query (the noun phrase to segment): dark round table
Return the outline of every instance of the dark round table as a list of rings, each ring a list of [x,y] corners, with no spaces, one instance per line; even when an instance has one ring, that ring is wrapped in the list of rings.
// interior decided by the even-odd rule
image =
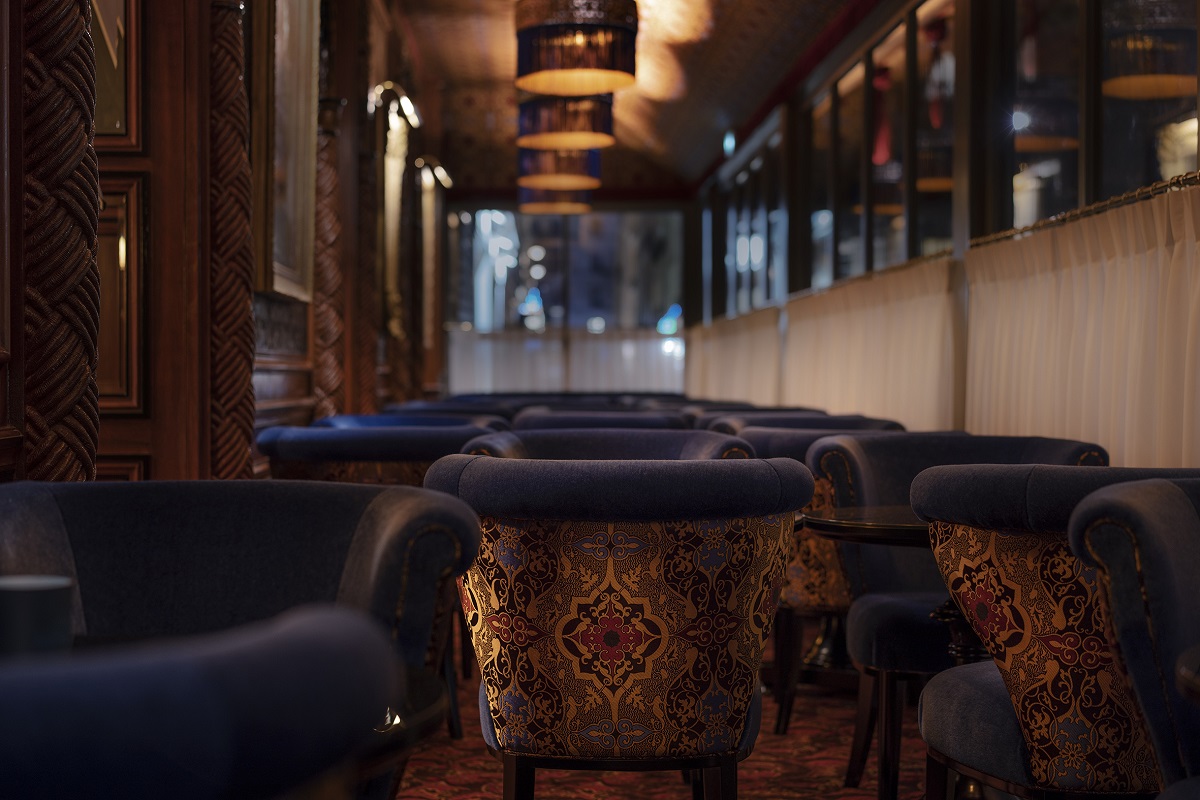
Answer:
[[[842,507],[804,515],[804,524],[811,530],[828,538],[855,543],[892,545],[930,548],[928,523],[918,517],[909,505],[874,506]]]

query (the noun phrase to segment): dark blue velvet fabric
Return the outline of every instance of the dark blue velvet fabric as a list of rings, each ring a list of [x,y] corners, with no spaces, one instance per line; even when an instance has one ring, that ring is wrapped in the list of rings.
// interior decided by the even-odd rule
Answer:
[[[808,450],[817,440],[838,434],[859,435],[868,433],[867,431],[840,429],[773,427],[753,425],[741,429],[738,436],[751,444],[761,458],[786,457],[805,463]]]
[[[1063,533],[1074,507],[1090,493],[1107,485],[1151,478],[1179,478],[1200,477],[1199,469],[1122,468],[1114,467],[1085,468],[1042,464],[962,464],[933,467],[919,473],[912,482],[910,496],[913,508],[923,519],[944,521],[992,530],[1016,529],[1026,531]]]
[[[376,428],[330,428],[283,426],[269,427],[258,434],[257,443],[259,451],[270,458],[286,461],[405,461],[428,462],[449,454],[459,452],[465,443],[478,436],[489,433],[490,429],[465,424]]]
[[[312,607],[267,622],[202,637],[76,654],[68,658],[42,658],[7,662],[0,667],[0,749],[4,762],[0,795],[11,798],[61,798],[108,797],[126,800],[211,800],[234,797],[274,797],[317,776],[360,750],[371,738],[384,708],[396,702],[397,672],[392,649],[382,630],[365,617],[347,610]]]
[[[432,401],[413,400],[383,405],[382,413],[406,414],[423,413],[437,413],[496,416],[511,419],[520,408],[501,401],[472,401],[438,400]]]
[[[511,430],[511,424],[506,417],[456,412],[424,411],[402,414],[341,414],[321,418],[312,422],[311,427],[345,428],[412,427],[446,427],[468,425],[480,428],[496,430]]]
[[[1078,502],[1070,518],[1069,533],[1072,550],[1083,562],[1096,566],[1104,577],[1098,583],[1106,598],[1124,669],[1131,679],[1151,733],[1164,785],[1200,774],[1200,706],[1185,699],[1177,688],[1173,668],[1182,652],[1200,641],[1200,470],[1193,470],[1191,479],[1155,479],[1115,484],[1097,490]]]
[[[930,611],[949,599],[948,592],[881,592],[865,594],[853,601],[847,616],[847,651],[855,664],[886,670],[934,673],[954,665],[948,653],[950,639],[948,626],[942,621],[930,618]],[[879,631],[886,631],[886,635],[879,635]]]
[[[761,726],[762,710],[762,698],[760,692],[755,692],[751,699],[747,709],[746,725],[738,747],[739,758],[744,758],[752,752]],[[478,694],[478,701],[482,733],[486,745],[496,752],[500,750],[494,722],[489,709],[486,693],[486,686],[481,682]]]
[[[686,429],[690,427],[686,418],[681,414],[670,412],[641,411],[575,410],[544,410],[540,408],[529,408],[518,413],[513,421],[513,430],[549,429],[614,428],[663,429]]]
[[[804,407],[758,407],[747,409],[730,409],[718,406],[712,407],[699,407],[688,410],[693,411],[693,427],[700,429],[707,429],[717,420],[727,416],[733,416],[752,417],[758,414],[768,415],[774,418],[803,417],[807,415],[818,416],[827,416],[826,412],[820,409]]]
[[[1157,800],[1200,800],[1200,777],[1196,777],[1180,781],[1169,786],[1162,792],[1158,795]]]
[[[469,441],[463,449],[464,453],[510,458],[611,460],[616,459],[634,460],[649,459],[664,460],[725,458],[730,457],[753,458],[756,452],[747,442],[737,437],[705,431],[686,430],[588,429],[550,429],[506,432],[485,435]]]
[[[829,429],[897,431],[903,431],[904,427],[898,421],[854,415],[817,415],[807,412],[787,412],[751,411],[722,416],[711,421],[707,426],[709,430],[736,435],[749,426],[784,428],[811,429]]]
[[[453,455],[439,460],[426,472],[425,487],[461,496],[478,514],[526,519],[562,519],[608,521],[684,520],[757,516],[796,511],[808,503],[814,490],[811,476],[803,466],[790,459],[733,459],[674,461],[652,460],[616,460],[602,461],[513,459],[474,455]]]
[[[266,480],[111,483],[14,483],[0,486],[0,574],[27,572],[44,561],[43,542],[62,541],[77,577],[84,623],[80,633],[99,638],[146,638],[207,632],[271,617],[298,605],[315,602],[336,603],[364,611],[392,630],[400,652],[407,662],[422,666],[432,627],[435,585],[442,574],[462,574],[479,551],[478,519],[464,503],[422,489],[319,482]]]
[[[917,433],[864,435],[829,437],[811,449],[806,460],[810,467],[818,467],[826,457],[844,458],[850,467],[849,478],[854,496],[853,505],[906,504],[910,502],[910,487],[917,474],[930,467],[952,464],[1107,464],[1107,452],[1097,444],[1069,440],[1034,437],[978,436],[959,432],[923,432]]]
[[[1008,690],[995,663],[990,660],[947,669],[933,676],[922,691],[918,713],[918,723],[922,739],[933,749],[961,764],[1012,783],[1032,787],[1034,782],[1028,767],[1029,757]]]

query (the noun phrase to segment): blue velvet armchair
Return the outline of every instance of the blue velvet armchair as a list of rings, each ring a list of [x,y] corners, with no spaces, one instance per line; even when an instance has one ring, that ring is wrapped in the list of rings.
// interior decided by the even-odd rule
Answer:
[[[0,662],[0,748],[4,761],[0,796],[8,798],[112,797],[127,800],[217,800],[221,798],[277,798],[286,793],[304,797],[314,786],[337,787],[345,797],[355,784],[354,761],[370,749],[387,707],[397,707],[399,685],[394,651],[382,628],[357,612],[313,605],[272,619],[221,632],[71,655],[21,658]]]
[[[394,710],[407,722],[407,731],[397,727],[375,743],[382,764],[443,718],[448,704],[438,680],[428,680],[425,665],[432,637],[438,587],[462,573],[475,557],[479,541],[478,519],[467,505],[446,496],[413,487],[385,487],[301,481],[152,481],[131,483],[14,483],[0,486],[0,574],[53,574],[70,576],[77,584],[72,603],[73,631],[83,644],[195,635],[267,619],[302,604],[333,603],[366,613],[386,629],[405,668],[406,704]]]
[[[980,663],[954,667],[930,679],[921,696],[920,727],[928,748],[928,783],[934,796],[945,788],[947,767],[1008,792],[1026,797],[1120,795],[1151,796],[1161,788],[1150,735],[1124,669],[1112,654],[1109,619],[1097,575],[1067,526],[1092,492],[1151,477],[1200,476],[1200,471],[987,464],[937,467],[922,472],[912,483],[912,506],[930,524],[934,556],[953,599],[992,658]]]
[[[428,472],[425,486],[458,495],[481,515],[484,541],[480,558],[463,581],[462,597],[481,671],[481,719],[485,741],[505,762],[505,800],[532,798],[536,768],[635,769],[683,769],[703,771],[709,798],[736,798],[737,762],[752,750],[761,714],[758,674],[791,542],[794,513],[810,499],[813,485],[805,467],[790,459],[638,460],[567,461],[460,455],[439,460]]]
[[[897,790],[900,728],[904,705],[901,687],[906,680],[926,677],[952,666],[950,633],[944,622],[932,616],[949,598],[934,556],[925,548],[839,543],[840,547],[853,598],[846,622],[848,652],[861,673],[858,717],[846,783],[853,786],[860,780],[868,749],[873,718],[878,714],[879,800],[894,800]],[[807,458],[813,475],[828,482],[833,506],[909,505],[912,480],[927,467],[951,464],[1024,464],[1107,465],[1105,449],[1093,443],[1038,437],[976,436],[954,432],[841,435],[821,439],[810,448]]]
[[[473,439],[464,446],[463,453],[513,458],[581,460],[643,459],[674,460],[756,457],[753,448],[742,438],[707,431],[687,430],[594,429],[544,429],[493,433]]]

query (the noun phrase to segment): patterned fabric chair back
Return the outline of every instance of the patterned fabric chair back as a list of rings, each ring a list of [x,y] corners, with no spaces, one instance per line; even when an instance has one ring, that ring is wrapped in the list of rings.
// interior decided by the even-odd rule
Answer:
[[[1149,735],[1130,682],[1111,651],[1111,618],[1102,601],[1095,570],[1073,553],[1067,537],[1069,514],[1089,493],[1103,486],[1165,474],[1200,474],[1193,470],[1181,471],[1036,465],[961,465],[930,468],[912,482],[912,507],[931,524],[934,557],[953,598],[995,661],[1006,684],[1029,757],[1030,775],[1039,786],[1086,792],[1157,792],[1159,777]]]
[[[593,759],[678,758],[738,752],[758,733],[758,675],[791,542],[794,513],[810,499],[813,485],[804,467],[791,459],[682,461],[546,461],[461,455],[440,460],[427,474],[426,487],[455,492],[481,514],[484,543],[481,556],[462,582],[463,603],[483,676],[488,712],[499,750],[523,754]]]

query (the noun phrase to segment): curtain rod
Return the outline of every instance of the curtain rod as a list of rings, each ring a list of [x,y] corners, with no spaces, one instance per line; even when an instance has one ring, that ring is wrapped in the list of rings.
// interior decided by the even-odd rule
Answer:
[[[1020,237],[1098,214],[1119,207],[1143,201],[1164,193],[1200,185],[1200,171],[1176,176],[1084,207],[1059,214],[1037,222],[1029,226],[1017,229],[1012,229],[971,239],[970,248],[980,246]]]

